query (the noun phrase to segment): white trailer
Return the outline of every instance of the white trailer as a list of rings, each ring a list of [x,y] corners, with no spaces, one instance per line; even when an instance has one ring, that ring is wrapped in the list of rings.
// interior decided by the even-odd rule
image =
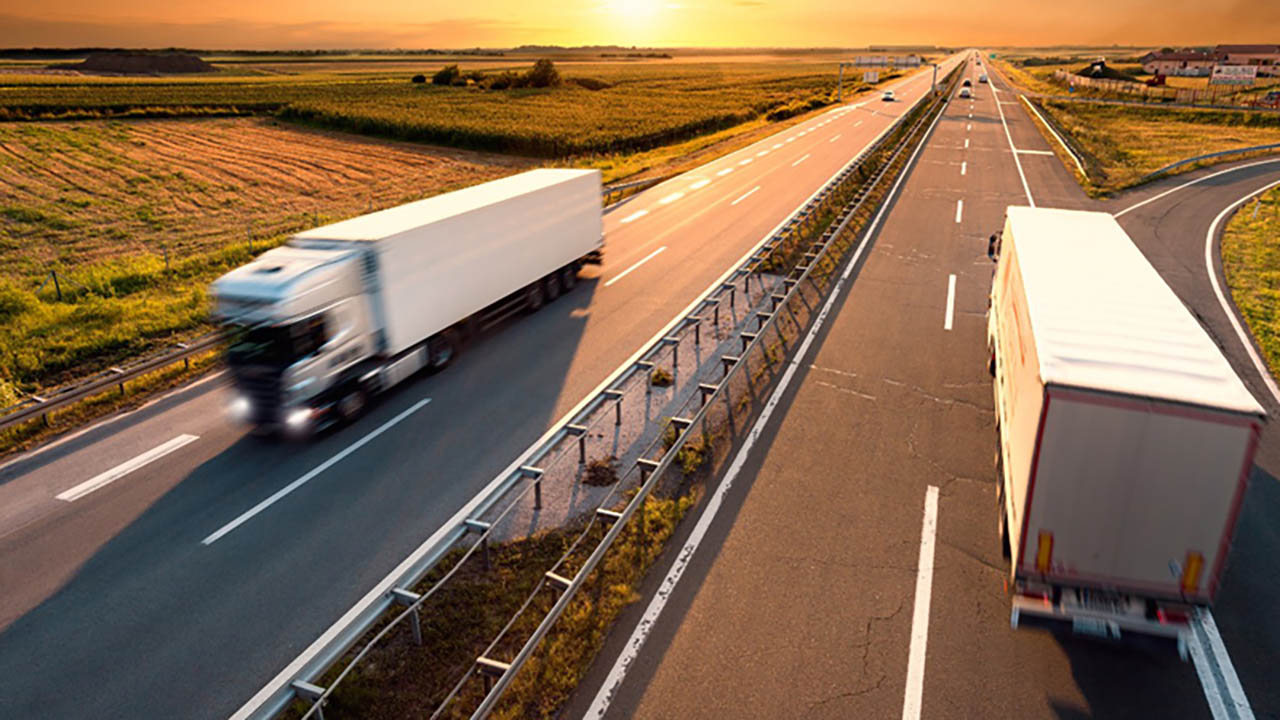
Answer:
[[[283,245],[224,275],[213,284],[217,316],[232,331],[227,363],[240,394],[232,410],[259,428],[305,431],[337,419],[352,418],[363,410],[369,397],[398,383],[424,367],[441,368],[452,359],[460,342],[484,323],[519,309],[535,310],[575,286],[581,265],[600,262],[603,243],[600,172],[595,170],[539,169],[302,232]]]
[[[1001,537],[1011,562],[1012,626],[1032,621],[1069,624],[1076,632],[1117,638],[1130,631],[1175,639],[1185,658],[1187,624],[1195,607],[1211,605],[1221,579],[1265,413],[1212,340],[1110,215],[1104,213],[1009,207],[1003,232],[992,238],[991,254],[996,263],[987,325],[997,418],[997,483]]]

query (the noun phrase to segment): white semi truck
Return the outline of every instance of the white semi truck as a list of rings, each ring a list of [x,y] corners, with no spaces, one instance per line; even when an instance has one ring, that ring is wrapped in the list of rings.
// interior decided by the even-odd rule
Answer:
[[[1265,414],[1213,341],[1111,216],[1104,213],[1009,207],[1003,232],[992,237],[989,254],[996,260],[988,319],[988,343],[997,417],[997,489],[1000,534],[1011,563],[1012,625],[1034,622],[1067,625],[1078,633],[1117,638],[1131,632],[1174,639],[1185,659],[1188,625],[1196,608],[1210,605],[1219,586]]]
[[[281,246],[224,275],[212,285],[217,317],[229,332],[227,360],[237,395],[231,412],[261,431],[305,434],[332,422],[357,417],[372,397],[425,368],[438,369],[448,364],[465,338],[484,325],[520,309],[534,310],[575,286],[581,265],[600,262],[603,244],[600,171],[593,170],[539,169],[301,232]]]

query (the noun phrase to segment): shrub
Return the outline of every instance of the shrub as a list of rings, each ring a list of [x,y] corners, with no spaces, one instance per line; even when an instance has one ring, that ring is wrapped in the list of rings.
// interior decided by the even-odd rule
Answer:
[[[438,85],[450,85],[454,84],[456,79],[460,78],[461,72],[457,64],[446,66],[434,74],[432,78],[432,83]]]
[[[425,84],[426,80],[426,76],[423,74],[417,74],[412,77],[411,82],[415,84]]]
[[[650,381],[653,386],[662,387],[669,387],[673,381],[673,377],[671,373],[664,368],[658,367],[653,370]]]
[[[554,87],[561,84],[561,78],[558,69],[556,69],[553,62],[549,59],[544,58],[537,61],[532,69],[527,73],[526,78],[528,86],[538,88]]]
[[[616,462],[617,457],[609,456],[610,457],[593,459],[587,464],[583,482],[588,485],[599,486],[612,485],[618,481]]]
[[[566,81],[575,84],[587,90],[596,91],[612,87],[612,84],[596,78],[582,77],[570,78]]]

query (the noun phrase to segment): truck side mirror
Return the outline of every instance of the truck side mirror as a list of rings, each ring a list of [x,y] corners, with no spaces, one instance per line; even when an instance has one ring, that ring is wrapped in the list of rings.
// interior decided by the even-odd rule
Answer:
[[[998,262],[999,238],[998,234],[992,234],[989,239],[988,252],[988,257],[994,262]]]

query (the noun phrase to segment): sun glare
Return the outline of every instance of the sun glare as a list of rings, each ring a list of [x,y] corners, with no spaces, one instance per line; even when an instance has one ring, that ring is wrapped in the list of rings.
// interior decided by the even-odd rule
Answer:
[[[631,21],[651,19],[656,13],[660,6],[659,0],[611,0],[607,4],[610,11],[621,19]]]

